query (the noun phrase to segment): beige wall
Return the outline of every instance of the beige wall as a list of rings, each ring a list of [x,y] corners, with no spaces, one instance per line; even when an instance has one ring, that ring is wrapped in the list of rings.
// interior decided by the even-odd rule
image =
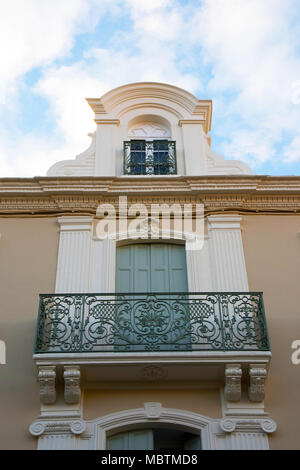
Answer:
[[[38,299],[39,293],[54,292],[57,253],[58,247],[58,229],[55,218],[0,218],[0,339],[6,341],[7,355],[7,365],[0,365],[0,449],[36,449],[36,440],[28,433],[28,427],[37,417],[39,413],[39,388],[36,380],[32,356],[38,309]]]
[[[0,365],[0,449],[34,449],[37,441],[29,435],[28,426],[37,418],[39,411],[39,389],[36,381],[32,355],[38,307],[38,293],[54,292],[56,264],[58,245],[58,227],[55,218],[0,218],[0,335],[0,339],[5,341],[7,346],[7,365]],[[296,215],[245,215],[243,225],[243,239],[250,290],[263,291],[273,356],[267,385],[266,408],[278,424],[278,430],[270,440],[271,449],[300,449],[298,433],[300,418],[299,396],[300,388],[300,367],[291,363],[291,342],[300,338],[300,304],[299,300],[300,286],[300,217]],[[85,391],[84,418],[91,419],[116,411],[142,407],[145,401],[160,401],[165,407],[185,409],[216,418],[221,416],[219,392],[214,390],[119,390]]]
[[[300,216],[294,215],[262,215],[252,216],[244,216],[243,233],[243,238],[247,270],[250,290],[264,291],[264,299],[272,352],[272,358],[269,376],[267,383],[266,404],[266,409],[278,425],[278,431],[270,438],[270,445],[272,449],[300,449],[299,429],[300,417],[299,399],[300,395],[300,366],[293,365],[291,361],[291,343],[296,339],[300,339],[300,239],[298,233],[300,229]]]
[[[218,389],[201,390],[197,389],[191,390],[180,389],[174,390],[141,389],[137,389],[128,390],[86,390],[84,393],[84,419],[93,419],[115,412],[139,408],[143,408],[145,402],[159,402],[165,407],[186,410],[204,415],[213,418],[221,418],[221,410],[220,393]]]

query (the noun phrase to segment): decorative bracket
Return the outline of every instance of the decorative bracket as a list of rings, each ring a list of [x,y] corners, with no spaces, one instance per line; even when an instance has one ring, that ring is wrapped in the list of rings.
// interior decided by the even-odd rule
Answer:
[[[56,380],[56,366],[42,366],[38,368],[38,379],[40,386],[40,399],[43,404],[47,405],[55,403],[56,399],[55,378]]]
[[[65,402],[69,404],[75,404],[79,403],[81,395],[80,384],[80,366],[64,366],[64,375],[65,387],[64,394]]]
[[[240,364],[226,364],[225,369],[225,396],[228,401],[239,401],[241,398],[241,385],[242,369]]]
[[[260,402],[264,400],[265,394],[265,382],[267,375],[267,370],[265,365],[261,364],[250,364],[249,368],[250,384],[248,391],[248,395],[250,400],[254,402]]]

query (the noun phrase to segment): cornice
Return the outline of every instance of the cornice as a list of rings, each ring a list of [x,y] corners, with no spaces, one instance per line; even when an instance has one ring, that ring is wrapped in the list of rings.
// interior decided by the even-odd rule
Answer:
[[[278,177],[248,175],[239,176],[167,177],[149,177],[139,178],[133,177],[107,178],[91,177],[50,177],[20,178],[0,178],[0,213],[28,213],[87,212],[91,213],[95,212],[98,205],[102,202],[116,204],[120,195],[128,195],[128,203],[143,203],[147,205],[154,203],[189,203],[204,202],[206,211],[222,211],[226,210],[243,211],[300,211],[300,177]]]
[[[300,176],[282,176],[282,177],[259,175],[213,175],[209,176],[176,176],[168,177],[156,176],[132,177],[128,176],[116,177],[66,177],[68,176],[56,177],[10,178],[0,178],[0,195],[17,194],[43,194],[71,192],[76,193],[89,191],[100,193],[115,193],[123,190],[127,193],[139,191],[148,192],[158,191],[161,192],[168,192],[171,188],[176,194],[179,191],[206,193],[207,192],[227,192],[264,193],[293,193],[300,194]]]

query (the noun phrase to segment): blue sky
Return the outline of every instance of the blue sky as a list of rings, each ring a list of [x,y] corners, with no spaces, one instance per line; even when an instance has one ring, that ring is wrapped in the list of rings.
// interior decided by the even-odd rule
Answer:
[[[87,134],[95,129],[92,112],[85,101],[85,97],[99,97],[112,88],[132,82],[155,81],[169,83],[186,89],[201,99],[213,99],[212,148],[226,158],[243,160],[258,174],[285,175],[300,175],[300,0],[36,0],[11,0],[2,3],[0,21],[0,177],[27,177],[46,174],[49,167],[57,161],[75,157],[89,145]]]

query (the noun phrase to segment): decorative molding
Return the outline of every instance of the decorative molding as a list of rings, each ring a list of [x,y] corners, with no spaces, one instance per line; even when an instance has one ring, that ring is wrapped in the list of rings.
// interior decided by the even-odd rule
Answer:
[[[254,402],[260,402],[264,400],[265,396],[265,383],[267,376],[267,370],[266,365],[262,364],[250,364],[249,367],[250,385],[248,391],[249,399]]]
[[[222,211],[226,210],[243,211],[266,211],[272,213],[276,211],[285,211],[291,213],[300,210],[300,177],[229,176],[183,177],[173,176],[168,178],[164,177],[156,177],[88,178],[81,178],[59,177],[59,185],[57,178],[46,178],[18,179],[12,178],[0,179],[0,213],[14,216],[25,213],[30,215],[39,214],[56,214],[66,212],[88,212],[94,215],[99,204],[104,203],[117,203],[119,195],[128,195],[128,203],[173,203],[171,202],[183,203],[191,201],[202,201],[205,206],[205,211]]]
[[[276,423],[268,418],[257,419],[252,417],[242,418],[227,418],[220,420],[207,417],[185,410],[165,408],[160,403],[152,402],[146,402],[142,408],[120,411],[86,422],[80,419],[40,420],[35,421],[30,427],[30,433],[39,438],[38,448],[51,450],[68,449],[85,449],[102,450],[106,449],[106,436],[121,432],[125,429],[150,425],[154,421],[169,426],[173,426],[201,434],[201,445],[204,450],[262,449],[266,450],[269,448],[267,435],[276,431]]]
[[[138,378],[139,378],[146,381],[157,381],[165,379],[167,376],[167,371],[161,367],[156,365],[151,365],[143,368],[138,374]]]
[[[80,175],[85,176],[93,176],[95,171],[96,140],[96,133],[94,132],[87,135],[91,138],[91,143],[89,147],[83,152],[75,157],[75,159],[69,160],[60,161],[51,166],[47,173],[47,176],[76,176]]]
[[[55,379],[56,379],[56,365],[48,366],[38,366],[38,379],[40,386],[40,399],[43,404],[51,404],[55,403],[56,399]]]
[[[93,121],[95,121],[97,125],[115,125],[119,126],[120,124],[120,120],[118,119],[101,119],[97,118]]]
[[[240,364],[226,364],[225,369],[225,389],[224,391],[226,399],[230,401],[239,401],[241,398],[241,387],[242,369]]]
[[[238,418],[225,418],[220,421],[220,426],[222,430],[226,433],[231,433],[236,431],[248,433],[246,432],[260,432],[262,431],[268,434],[274,433],[277,428],[276,422],[269,418],[259,419],[254,419],[244,418],[246,419]]]
[[[141,365],[147,366],[148,364],[161,366],[167,364],[195,364],[210,365],[237,363],[246,365],[255,363],[260,364],[264,363],[269,364],[271,357],[271,352],[267,351],[210,351],[174,352],[151,352],[148,354],[145,352],[117,353],[119,352],[92,353],[84,352],[70,355],[69,353],[44,354],[34,354],[33,359],[38,367],[43,367],[50,364],[54,365],[63,363],[66,365],[102,365],[123,364],[136,366]]]
[[[203,125],[203,124],[205,121],[205,116],[203,116],[203,119],[191,119],[179,120],[178,124],[179,126],[188,125]]]
[[[85,432],[86,428],[86,421],[79,419],[74,420],[40,420],[33,422],[29,428],[30,434],[34,436],[40,436],[44,434],[69,434],[71,433],[75,435],[79,435]]]
[[[160,418],[163,409],[161,403],[151,402],[147,402],[149,403],[144,403],[145,416],[149,419],[156,419]]]
[[[208,140],[207,145],[206,154],[207,174],[210,175],[252,175],[253,173],[252,169],[245,163],[241,161],[235,160],[227,160],[222,156],[213,151],[210,146],[210,140]]]
[[[128,138],[139,138],[148,139],[167,138],[167,139],[171,137],[169,129],[165,126],[162,125],[155,122],[149,122],[141,122],[131,127],[128,134]]]
[[[80,384],[80,366],[64,366],[64,377],[65,387],[64,394],[65,402],[69,404],[76,404],[80,402],[81,395]]]

